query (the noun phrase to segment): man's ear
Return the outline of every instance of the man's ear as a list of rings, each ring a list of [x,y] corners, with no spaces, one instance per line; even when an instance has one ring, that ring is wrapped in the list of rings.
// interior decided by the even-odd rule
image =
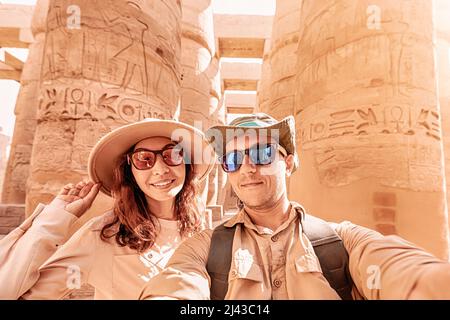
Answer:
[[[291,154],[290,154],[285,157],[286,167],[286,174],[289,178],[290,177],[294,168],[294,156]]]

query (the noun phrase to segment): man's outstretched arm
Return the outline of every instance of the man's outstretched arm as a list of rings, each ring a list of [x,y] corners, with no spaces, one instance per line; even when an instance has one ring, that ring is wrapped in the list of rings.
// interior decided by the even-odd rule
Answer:
[[[440,260],[431,254],[409,242],[397,236],[384,236],[377,232],[348,222],[333,225],[340,236],[349,255],[349,267],[352,278],[359,292],[368,299],[450,299],[450,263]]]

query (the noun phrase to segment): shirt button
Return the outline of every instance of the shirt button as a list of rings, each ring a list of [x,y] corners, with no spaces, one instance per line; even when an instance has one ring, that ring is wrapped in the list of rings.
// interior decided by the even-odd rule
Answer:
[[[279,288],[281,286],[282,282],[281,280],[277,279],[273,281],[273,285],[277,288]]]
[[[231,274],[233,277],[237,276],[237,271],[236,270],[232,270]]]
[[[152,253],[147,253],[143,255],[146,257],[144,258],[150,259],[154,256],[153,255]]]
[[[274,243],[275,242],[278,241],[279,237],[278,233],[277,235],[272,236],[271,239]]]

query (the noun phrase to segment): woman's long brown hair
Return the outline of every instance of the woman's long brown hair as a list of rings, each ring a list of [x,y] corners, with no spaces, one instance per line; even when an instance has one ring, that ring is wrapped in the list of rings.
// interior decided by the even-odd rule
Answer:
[[[127,153],[120,158],[114,170],[114,183],[112,189],[113,198],[115,199],[113,210],[113,221],[102,227],[101,234],[101,240],[106,241],[110,238],[114,237],[118,245],[123,246],[127,246],[132,249],[142,252],[153,246],[158,233],[157,220],[153,214],[149,210],[146,197],[144,193],[139,187],[132,173],[131,166],[128,164],[126,154],[132,151],[134,146]],[[193,233],[199,231],[202,226],[202,222],[200,214],[201,206],[198,195],[198,182],[194,177],[192,164],[185,164],[186,168],[186,172],[185,181],[182,190],[175,196],[175,211],[180,222],[180,231],[182,235],[189,236]]]

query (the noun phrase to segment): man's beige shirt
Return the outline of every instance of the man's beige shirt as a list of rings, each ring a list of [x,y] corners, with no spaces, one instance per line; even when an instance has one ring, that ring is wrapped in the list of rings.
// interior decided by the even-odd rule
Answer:
[[[324,277],[317,257],[309,240],[302,231],[301,218],[304,211],[297,203],[292,202],[288,219],[275,231],[269,230],[255,225],[243,209],[224,225],[236,227],[233,243],[231,268],[229,272],[228,289],[225,299],[340,299],[336,292],[332,289]],[[331,225],[342,239],[349,256],[349,269],[354,282],[353,295],[354,299],[450,299],[450,264],[439,259],[397,236],[384,236],[377,232],[346,222]],[[140,298],[210,299],[210,278],[206,270],[206,266],[212,234],[212,230],[205,230],[182,243],[169,261],[165,270],[150,280],[145,286]]]

